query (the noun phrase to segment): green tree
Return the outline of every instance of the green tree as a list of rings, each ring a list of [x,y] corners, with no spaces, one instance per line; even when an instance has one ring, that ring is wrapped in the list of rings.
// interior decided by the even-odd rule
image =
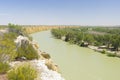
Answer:
[[[94,37],[90,34],[85,34],[84,37],[84,41],[88,42],[90,44],[94,43]]]
[[[112,38],[112,44],[115,50],[118,51],[118,49],[120,46],[120,36],[118,35],[114,35],[112,36],[113,40]]]

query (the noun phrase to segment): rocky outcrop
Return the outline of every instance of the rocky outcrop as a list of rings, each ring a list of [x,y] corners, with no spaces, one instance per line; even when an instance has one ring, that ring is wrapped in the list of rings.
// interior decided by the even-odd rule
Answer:
[[[55,64],[51,58],[51,57],[48,53],[40,51],[39,48],[38,44],[36,42],[32,42],[34,48],[38,53],[40,57],[41,60],[45,60],[45,64],[48,68],[48,69],[59,72],[59,69],[57,64]]]
[[[59,68],[58,65],[53,62],[52,59],[46,59],[45,61],[45,65],[49,68],[48,69],[59,72]]]
[[[0,31],[0,36],[4,36],[5,33],[9,33],[8,34],[11,32],[17,34],[15,35],[19,35],[14,41],[16,44],[16,48],[14,43],[14,50],[17,52],[14,54],[18,54],[17,55],[22,53],[22,54],[24,53],[25,55],[15,57],[15,60],[9,63],[12,69],[12,67],[14,67],[22,65],[25,63],[30,63],[32,66],[36,68],[38,72],[38,77],[34,80],[64,80],[64,78],[60,75],[62,74],[58,73],[58,67],[52,60],[49,54],[41,51],[39,50],[39,46],[36,42],[29,40],[29,38],[23,35],[24,34],[19,31],[20,30],[5,28],[7,29],[1,30]],[[5,62],[7,62],[9,58],[9,56],[3,54],[3,55],[0,56],[1,61],[5,60]],[[30,59],[26,57],[29,55],[31,55],[31,54],[35,55],[36,54],[40,56],[41,57],[36,58],[36,57],[33,59],[34,58]],[[0,75],[0,76],[0,80],[7,80],[7,79],[6,75],[5,78],[6,79],[1,79],[2,78],[4,77],[4,75]],[[14,40],[12,39],[11,39],[12,41]],[[34,60],[35,59],[37,60]]]
[[[24,46],[29,44],[29,39],[26,37],[19,35],[15,41],[13,42],[15,42],[17,47],[19,47],[23,45]]]
[[[31,62],[35,65],[33,66],[36,66],[37,69],[40,73],[39,77],[35,80],[41,80],[39,79],[44,80],[64,80],[64,79],[61,75],[61,74],[55,71],[48,69],[49,68],[45,65],[46,61],[44,60],[35,60]]]
[[[44,52],[42,52],[41,55],[46,59],[50,59],[51,58],[50,55]]]
[[[36,50],[40,57],[38,60],[23,61],[22,62],[20,61],[16,61],[9,64],[13,67],[16,65],[23,64],[24,62],[28,62],[34,66],[37,70],[38,72],[38,77],[34,80],[64,80],[63,76],[62,78],[61,75],[62,74],[58,73],[59,71],[58,67],[52,60],[49,54],[45,52],[41,52],[39,49],[39,47],[37,43],[33,41],[33,42],[28,39],[28,38],[21,35],[20,34],[14,42],[16,43],[17,48],[23,46],[27,45],[28,44],[32,44],[33,48]]]
[[[36,79],[34,80],[64,80],[64,79],[61,75],[61,74],[56,71],[49,69],[46,65],[46,60],[33,60],[29,61],[29,62],[31,65],[32,66],[36,68],[38,73],[38,75]],[[19,66],[24,64],[27,63],[28,63],[28,61],[21,61],[23,62],[19,61],[15,61],[10,63],[11,67]]]

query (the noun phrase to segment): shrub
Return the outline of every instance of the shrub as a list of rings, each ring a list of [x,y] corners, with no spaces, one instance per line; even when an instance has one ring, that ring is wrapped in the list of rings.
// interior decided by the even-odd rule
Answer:
[[[9,64],[8,63],[0,62],[0,74],[2,74],[6,73],[9,69]]]
[[[105,54],[106,52],[106,50],[103,50],[101,53]]]
[[[38,59],[39,57],[38,53],[37,52],[33,47],[32,44],[27,44],[27,45],[19,47],[17,51],[17,55],[18,53],[17,58],[26,57],[26,59],[32,60],[33,59]]]
[[[111,57],[115,57],[116,55],[116,53],[107,53],[107,56]]]
[[[29,65],[31,64],[25,64],[23,65],[22,65],[9,71],[7,74],[8,80],[34,80],[37,76],[37,71],[33,68]]]
[[[8,34],[4,34],[4,36],[0,36],[0,61],[3,62],[9,61],[14,59],[16,57],[16,53],[15,49],[16,47],[14,42],[15,36],[15,34],[14,33],[10,33]]]
[[[20,33],[18,32],[22,31],[22,27],[18,25],[16,25],[9,23],[8,26],[10,32]]]
[[[100,46],[103,45],[99,42],[95,41],[94,44],[96,46]]]

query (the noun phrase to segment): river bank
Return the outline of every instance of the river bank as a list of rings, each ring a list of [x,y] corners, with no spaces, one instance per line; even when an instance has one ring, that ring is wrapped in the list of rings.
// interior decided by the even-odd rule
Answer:
[[[99,47],[90,45],[87,47],[95,51],[99,52],[103,54],[106,54],[107,56],[114,57],[120,57],[120,51],[112,51],[105,49],[100,49]]]
[[[7,46],[7,44],[10,44],[12,44],[8,46],[14,48],[12,49],[15,53],[13,58],[14,59],[9,61],[7,60],[8,65],[9,63],[10,69],[11,70],[6,71],[3,76],[2,72],[1,74],[0,72],[0,78],[2,77],[6,77],[2,79],[0,79],[0,80],[9,80],[11,78],[13,80],[14,80],[14,75],[19,76],[20,76],[18,80],[25,78],[23,77],[30,74],[28,73],[25,75],[18,75],[16,74],[12,75],[13,73],[8,75],[8,72],[9,74],[12,70],[12,72],[16,70],[21,66],[26,67],[23,65],[28,64],[31,66],[31,70],[33,68],[35,68],[35,71],[37,71],[37,75],[35,79],[36,80],[64,80],[64,79],[59,72],[59,70],[58,65],[53,62],[55,61],[53,61],[48,53],[44,52],[41,51],[37,43],[37,42],[30,40],[28,36],[25,36],[27,35],[21,32],[16,30],[16,28],[4,28],[6,29],[0,30],[0,33],[1,41],[0,45],[4,45]],[[7,43],[7,42],[7,41],[2,41],[2,38],[4,39],[4,37],[8,40],[12,40],[10,41],[9,42],[10,43]],[[10,33],[17,35],[18,36],[12,37]],[[0,52],[0,55],[4,55],[4,53],[3,54],[1,50]],[[30,80],[28,79],[30,78],[26,78],[25,80]],[[10,25],[13,27],[15,26],[16,27],[15,25]],[[0,51],[2,47],[3,46],[0,46]],[[1,58],[0,56],[0,60],[2,60]],[[6,34],[7,36],[7,37],[5,36]],[[10,37],[10,38],[8,37],[9,35]],[[5,53],[7,55],[8,51],[7,53]],[[10,54],[12,55],[13,54],[9,53]],[[31,80],[33,80],[33,79],[29,79]],[[6,43],[6,44],[4,44],[5,42]],[[8,49],[4,50],[5,51]],[[18,30],[18,27],[17,28]],[[4,42],[4,43],[2,43],[3,42]],[[9,55],[8,56],[10,57]],[[32,71],[31,72],[32,74]],[[4,76],[5,75],[7,76]],[[12,77],[9,77],[10,76]]]
[[[31,34],[31,35],[35,41],[37,41],[40,46],[40,49],[45,52],[50,53],[51,56],[55,63],[57,63],[59,65],[60,71],[66,80],[115,80],[113,79],[118,80],[120,79],[119,75],[120,73],[119,65],[120,67],[120,60],[119,58],[109,57],[99,53],[99,52],[93,50],[88,48],[83,47],[79,47],[79,46],[74,44],[70,44],[67,42],[63,41],[59,39],[53,38],[52,34],[51,33],[49,29],[48,31],[44,31]]]
[[[89,48],[100,53],[105,54],[110,57],[116,57],[120,58],[120,51],[113,51],[109,49],[103,48],[105,49],[103,49],[98,46],[89,45],[88,43],[83,43],[83,45],[82,46],[80,45],[77,46],[84,47]],[[65,37],[64,36],[60,38],[61,40],[65,41]],[[77,44],[76,43],[76,45],[77,45]],[[106,47],[106,46],[105,45],[105,47]]]
[[[56,29],[52,29],[51,32],[54,37],[58,39],[62,39],[63,41],[68,42],[72,44],[75,44],[81,47],[88,47],[89,45],[89,48],[102,53],[107,54],[107,56],[114,57],[120,57],[120,43],[119,39],[120,41],[120,36],[118,35],[120,30],[119,28],[115,28],[107,27],[109,28],[101,27],[81,27],[77,28],[72,28]]]

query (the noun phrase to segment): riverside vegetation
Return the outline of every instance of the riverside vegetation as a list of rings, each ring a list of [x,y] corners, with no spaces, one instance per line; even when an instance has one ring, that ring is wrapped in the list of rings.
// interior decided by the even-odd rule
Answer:
[[[52,34],[55,38],[61,39],[67,42],[74,44],[76,44],[83,47],[88,47],[95,50],[108,55],[109,56],[115,56],[120,57],[120,51],[119,53],[120,43],[120,28],[118,27],[80,27],[78,28],[69,28],[57,29],[53,29],[51,30]]]
[[[18,25],[9,24],[5,29],[4,27],[4,30],[2,26],[1,30],[2,29],[0,33],[0,74],[6,74],[11,68],[9,64],[11,62],[18,59],[19,58],[23,57],[24,56],[27,60],[32,59],[36,59],[38,58],[38,54],[37,53],[34,49],[31,44],[27,45],[24,46],[27,46],[23,48],[22,46],[21,46],[17,48],[15,43],[14,40],[15,40],[17,36],[22,35],[28,36],[21,27],[17,26]],[[23,71],[24,68],[24,71],[26,67],[29,70],[29,67],[27,66],[23,66],[25,65],[18,67],[17,69],[13,70],[8,73],[8,80],[32,80],[30,79],[29,78],[27,79],[25,75],[26,75],[26,74],[21,76],[21,74],[25,73],[21,71]],[[27,75],[29,75],[32,71],[28,71],[30,72],[27,72]],[[30,76],[34,76],[35,74],[34,73]],[[15,70],[15,74],[14,72]],[[32,77],[34,78],[36,77]]]
[[[58,71],[56,64],[54,64],[50,57],[50,55],[46,53],[41,52],[39,49],[38,45],[34,42],[33,43],[32,39],[26,31],[25,28],[17,25],[11,24],[7,25],[9,26],[0,26],[0,80],[47,80],[51,78],[53,80],[54,80],[54,75],[57,74],[59,74],[58,76],[59,78],[55,80],[64,80],[61,76],[59,73],[57,73],[57,69]],[[47,74],[45,75],[40,75],[45,73],[47,72]],[[56,73],[52,73],[52,72],[56,72]],[[43,69],[45,68],[46,70]],[[4,75],[6,76],[3,76]],[[50,76],[47,76],[48,75]],[[4,77],[6,78],[3,78]]]

